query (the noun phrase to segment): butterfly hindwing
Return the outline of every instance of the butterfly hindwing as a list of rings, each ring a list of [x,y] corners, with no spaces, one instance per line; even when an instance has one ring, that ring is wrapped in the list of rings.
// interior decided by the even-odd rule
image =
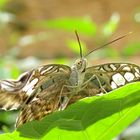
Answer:
[[[19,115],[17,119],[16,126],[17,127],[18,127],[23,124],[30,121],[35,120],[39,120],[43,118],[45,116],[51,113],[57,109],[55,106],[57,103],[58,99],[56,96],[55,98],[51,98],[51,100],[49,100],[41,98],[35,98],[29,103],[24,106],[21,110]]]
[[[1,80],[0,83],[0,108],[6,110],[11,110],[19,108],[27,97],[26,92],[22,90],[26,85],[32,74],[32,72],[30,71],[25,73],[24,73],[16,80]]]

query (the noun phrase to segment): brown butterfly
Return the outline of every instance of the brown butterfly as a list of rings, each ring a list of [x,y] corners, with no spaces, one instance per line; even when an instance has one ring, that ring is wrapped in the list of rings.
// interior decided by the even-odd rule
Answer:
[[[101,94],[102,93],[106,93],[122,86],[126,84],[131,82],[140,81],[140,67],[134,64],[126,63],[111,63],[94,66],[87,68],[87,61],[82,55],[82,51],[80,43],[79,38],[76,31],[76,35],[79,43],[80,48],[80,52],[81,58],[76,60],[72,67],[66,65],[56,64],[51,64],[38,67],[30,71],[24,73],[16,80],[0,80],[0,108],[6,110],[21,109],[20,113],[16,123],[16,127],[29,121],[42,119],[43,117],[52,112],[65,109],[68,105],[82,98]],[[112,41],[100,47],[101,48],[122,38],[127,35],[125,35]]]

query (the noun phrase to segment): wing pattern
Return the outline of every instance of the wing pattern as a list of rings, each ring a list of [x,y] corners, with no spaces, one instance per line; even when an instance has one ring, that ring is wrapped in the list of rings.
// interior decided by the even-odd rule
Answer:
[[[85,81],[86,81],[91,77],[94,75],[95,75],[90,81],[87,85],[86,89],[85,89],[88,93],[88,94],[93,96],[94,95],[102,93],[108,92],[112,90],[120,87],[132,82],[140,81],[140,67],[134,64],[126,63],[107,63],[109,64],[104,64],[87,68],[86,74],[85,77]]]
[[[63,93],[60,95],[61,90],[64,85],[70,85],[69,79],[71,72],[71,68],[65,65],[49,64],[51,65],[44,65],[23,74],[15,81],[11,80],[4,80],[0,81],[0,108],[4,109],[9,110],[20,108],[21,111],[17,120],[16,127],[20,126],[22,124],[32,120],[39,120],[48,114],[49,114],[60,109],[62,99],[62,103],[65,97],[69,98],[71,91],[69,88],[64,88]],[[112,90],[131,82],[140,81],[140,67],[134,64],[124,63],[107,63],[109,64],[104,64],[90,67],[86,69],[85,74],[85,78],[83,84],[80,88],[80,90],[69,99],[68,105],[82,98],[97,95],[101,93],[105,93]],[[64,94],[68,92],[70,94]]]
[[[21,109],[21,112],[17,120],[17,122],[16,126],[18,126],[21,124],[31,120],[36,119],[42,118],[45,114],[52,112],[57,109],[59,105],[59,101],[58,100],[60,91],[63,85],[66,84],[68,78],[69,80],[70,69],[68,66],[62,65],[57,65],[53,64],[55,65],[45,65],[32,70],[23,74],[16,80],[1,80],[0,83],[0,100],[1,100],[0,104],[0,108],[7,110],[20,109]],[[40,108],[40,113],[36,112],[38,108],[39,110]]]

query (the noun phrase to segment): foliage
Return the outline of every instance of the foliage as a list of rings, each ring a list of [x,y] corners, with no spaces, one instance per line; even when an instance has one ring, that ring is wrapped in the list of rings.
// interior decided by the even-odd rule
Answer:
[[[111,17],[109,21],[103,26],[103,33],[105,36],[109,36],[113,34],[116,30],[118,26],[120,18],[119,14],[118,13],[114,13]]]
[[[127,46],[123,48],[122,53],[123,56],[127,56],[128,58],[128,56],[137,55],[139,54],[140,46],[140,42],[138,41],[134,42],[130,42]]]
[[[48,20],[40,21],[34,24],[38,24],[36,25],[44,28],[54,28],[64,30],[71,31],[78,30],[78,32],[81,32],[88,35],[94,35],[96,32],[96,24],[92,21],[90,17],[84,17],[86,18],[81,19],[83,18],[63,18],[52,20]]]
[[[68,107],[66,110],[54,113],[46,117],[41,121],[36,121],[30,122],[18,128],[15,132],[11,133],[7,133],[0,136],[1,139],[6,138],[7,140],[10,138],[17,139],[21,139],[25,137],[36,139],[41,139],[54,140],[58,139],[62,140],[67,139],[67,140],[71,139],[71,137],[75,140],[79,139],[80,140],[86,140],[84,139],[91,140],[108,140],[113,138],[119,134],[134,121],[140,116],[140,82],[132,83],[120,88],[105,95],[101,96],[96,96],[84,99]]]
[[[78,40],[68,40],[67,42],[67,46],[74,52],[79,55],[79,50],[80,52],[79,48],[79,45],[77,41]],[[84,43],[81,41],[80,40],[81,44],[80,42],[81,46],[83,55],[85,55],[87,52],[87,48],[85,44],[86,43]]]

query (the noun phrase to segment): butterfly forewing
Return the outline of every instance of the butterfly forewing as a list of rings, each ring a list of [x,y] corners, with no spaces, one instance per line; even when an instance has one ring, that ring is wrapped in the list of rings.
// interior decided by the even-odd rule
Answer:
[[[33,86],[35,87],[31,88],[34,90],[25,103],[24,101],[24,105],[21,109],[21,112],[17,120],[16,126],[18,126],[28,121],[34,120],[35,119],[39,120],[40,119],[44,116],[59,109],[60,105],[60,92],[64,84],[65,86],[68,82],[69,77],[70,73],[70,69],[68,66],[62,65],[45,65],[47,66],[39,67],[39,68],[34,70],[31,79],[33,80],[36,78],[38,78],[38,83]],[[65,91],[66,93],[66,88]]]
[[[46,98],[48,99],[52,97],[52,95],[55,95],[60,94],[60,90],[61,90],[63,85],[67,85],[70,74],[71,69],[70,68],[70,67],[63,65],[46,65],[42,67],[41,66],[39,73],[40,73],[39,78],[38,84],[33,88],[35,88],[35,92],[34,92],[36,97],[38,98],[42,97],[40,98]]]
[[[9,110],[16,109],[21,107],[23,103],[27,102],[29,99],[34,98],[35,91],[41,89],[41,93],[43,93],[42,89],[45,87],[46,88],[48,87],[50,91],[55,90],[59,88],[58,83],[57,85],[54,84],[56,80],[58,81],[57,82],[62,80],[61,79],[63,77],[64,80],[67,74],[67,76],[68,76],[70,72],[70,68],[68,66],[62,65],[45,65],[32,70],[28,72],[24,73],[16,80],[1,80],[0,83],[0,100],[1,100],[0,104],[0,108],[7,110]],[[50,89],[50,85],[52,86]],[[61,78],[60,77],[61,76],[62,76]]]
[[[87,85],[87,86],[86,90],[90,93],[91,90],[91,94],[98,94],[105,91],[103,91],[104,88],[107,92],[125,85],[128,83],[134,82],[136,81],[140,81],[140,67],[134,64],[126,63],[107,63],[109,64],[104,64],[87,68],[86,74],[85,77],[85,81],[91,77],[93,75],[95,75],[95,77],[93,77]]]
[[[84,87],[82,90],[82,87],[81,85],[81,91],[79,91],[79,93],[73,96],[69,103],[70,104],[82,98],[97,95],[101,95],[108,92],[125,85],[132,82],[140,81],[140,67],[134,64],[126,63],[107,63],[109,64],[104,64],[90,67],[86,69],[84,82],[83,82]],[[86,87],[84,84],[85,83],[86,83]],[[85,82],[88,81],[87,83]]]

